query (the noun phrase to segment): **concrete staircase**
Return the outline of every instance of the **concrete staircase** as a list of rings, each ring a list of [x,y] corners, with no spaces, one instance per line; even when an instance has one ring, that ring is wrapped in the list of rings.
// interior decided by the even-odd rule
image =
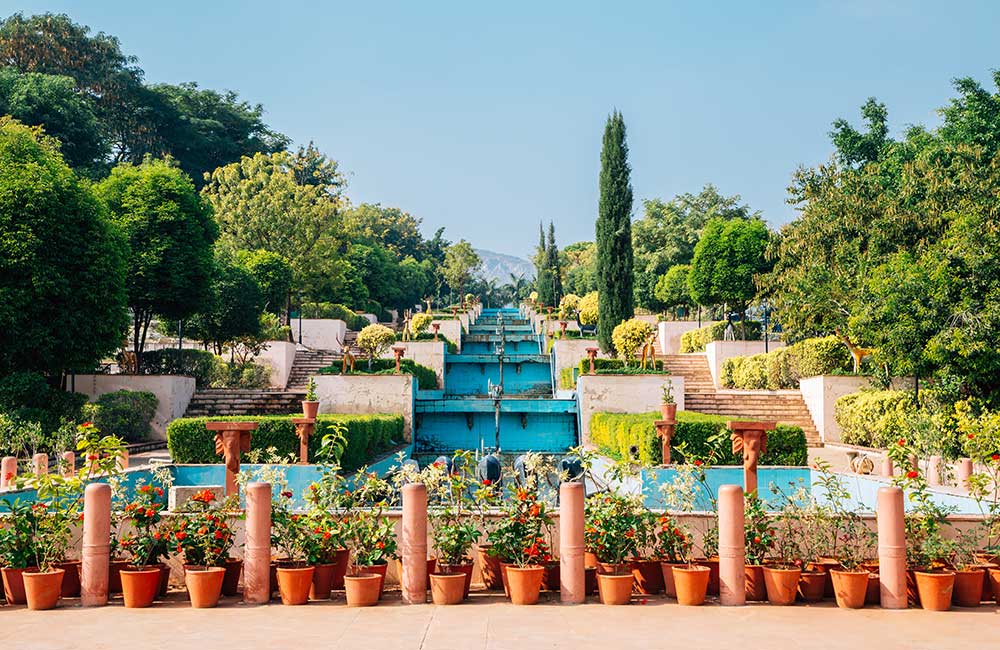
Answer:
[[[685,410],[708,414],[724,415],[757,420],[773,420],[780,423],[802,427],[808,446],[821,447],[822,443],[807,407],[798,391],[755,391],[715,389],[705,355],[696,353],[659,357],[671,374],[683,376],[685,381]]]
[[[287,383],[287,390],[306,392],[309,376],[317,374],[317,370],[340,362],[341,354],[328,350],[307,350],[299,349],[296,353],[295,359]]]
[[[302,412],[301,401],[304,396],[302,392],[252,389],[203,389],[195,392],[185,413],[185,417],[207,417],[253,415],[284,415]]]

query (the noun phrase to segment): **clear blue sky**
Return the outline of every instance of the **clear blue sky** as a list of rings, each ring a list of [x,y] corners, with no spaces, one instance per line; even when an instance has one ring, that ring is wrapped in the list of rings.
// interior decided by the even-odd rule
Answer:
[[[501,252],[526,256],[536,241],[538,220],[554,220],[560,244],[593,238],[601,132],[607,115],[615,106],[624,112],[628,130],[637,213],[644,198],[673,196],[713,182],[726,194],[738,194],[776,226],[794,215],[784,201],[791,172],[799,165],[825,161],[831,150],[827,136],[831,121],[841,115],[856,121],[859,107],[872,94],[887,103],[895,132],[912,123],[936,123],[935,110],[951,96],[951,78],[971,75],[989,86],[990,69],[1000,67],[1000,2],[909,2],[902,0],[832,0],[821,2],[409,2],[173,1],[161,3],[101,0],[4,3],[8,11],[64,12],[92,28],[119,36],[125,51],[138,56],[149,81],[198,81],[203,87],[237,90],[243,98],[265,104],[268,122],[300,143],[313,140],[348,172],[350,199],[398,206],[422,218],[427,234],[444,225],[448,236]]]

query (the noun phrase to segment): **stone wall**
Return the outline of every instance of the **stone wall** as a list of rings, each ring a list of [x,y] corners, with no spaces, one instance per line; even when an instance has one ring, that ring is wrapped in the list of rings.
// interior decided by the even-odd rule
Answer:
[[[587,359],[586,347],[598,347],[597,340],[573,339],[555,340],[553,347],[555,374],[557,383],[564,368],[576,366],[582,360]],[[605,353],[599,352],[597,357],[602,358],[609,357]]]
[[[151,392],[158,398],[158,405],[151,424],[153,431],[153,439],[164,440],[167,425],[173,420],[183,416],[195,390],[195,381],[193,377],[170,375],[108,375],[104,374],[86,375],[77,374],[75,378],[75,391],[87,395],[91,402],[104,394],[122,390]],[[68,385],[68,389],[72,389],[73,385]]]
[[[411,441],[412,423],[413,419],[415,382],[411,375],[315,375],[317,397],[320,403],[319,413],[357,414],[361,415],[378,413],[401,414],[404,419],[404,437],[407,442]]]
[[[836,375],[824,375],[800,379],[800,391],[822,441],[828,444],[841,442],[840,429],[835,419],[835,407],[837,399],[841,396],[857,392],[870,386],[872,377],[866,376]],[[892,383],[892,389],[902,390],[909,387],[913,382],[905,378],[895,378]]]
[[[456,344],[459,352],[461,351],[462,342],[463,326],[459,320],[451,319],[436,319],[431,322],[440,324],[439,334],[443,335]],[[433,332],[432,327],[427,330]]]
[[[328,350],[334,352],[340,352],[347,330],[347,325],[345,321],[337,319],[301,319],[301,330],[299,319],[293,319],[291,326],[293,337],[298,339],[301,331],[301,339],[300,343],[309,348],[320,350]]]
[[[684,378],[676,375],[581,375],[578,380],[578,400],[581,423],[581,440],[583,444],[589,444],[590,420],[593,414],[599,412],[624,413],[644,413],[658,410],[662,400],[662,386],[667,383],[673,384],[673,394],[679,410],[684,410]]]
[[[765,353],[765,341],[717,341],[709,343],[706,347],[706,355],[715,388],[721,388],[721,380],[723,364],[728,358],[743,356],[750,356]],[[785,343],[772,341],[767,343],[767,351],[772,351],[785,347]]]
[[[657,325],[658,333],[657,340],[660,350],[660,354],[667,355],[680,354],[680,340],[683,333],[693,330],[698,328],[698,321],[660,321]]]
[[[395,343],[405,347],[404,358],[411,359],[416,363],[433,369],[438,379],[438,389],[444,389],[444,360],[446,352],[446,347],[443,341],[436,342],[432,341],[411,341]],[[390,349],[381,356],[388,359],[394,359],[396,354]]]
[[[296,344],[285,341],[268,341],[266,349],[254,358],[254,362],[267,364],[271,370],[269,385],[273,388],[284,389],[287,385],[288,379],[294,362],[296,351]]]

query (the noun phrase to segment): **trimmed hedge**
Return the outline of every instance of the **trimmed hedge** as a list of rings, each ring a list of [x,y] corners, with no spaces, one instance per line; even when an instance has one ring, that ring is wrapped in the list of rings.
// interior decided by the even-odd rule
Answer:
[[[913,401],[913,392],[896,390],[867,390],[841,396],[835,403],[835,419],[841,430],[841,441],[847,444],[884,449],[895,443],[906,430],[907,418],[918,410]]]
[[[438,337],[438,341],[445,343],[448,353],[452,354],[456,354],[458,350],[456,343],[447,338],[445,335],[439,332]],[[422,332],[414,337],[409,338],[412,341],[426,342],[434,340],[434,334],[431,332]],[[398,333],[395,340],[403,342],[402,333]]]
[[[101,432],[118,436],[130,443],[146,441],[150,433],[150,424],[158,405],[158,398],[152,392],[120,390],[101,395],[93,406],[92,421]]]
[[[618,460],[628,457],[630,446],[638,448],[637,459],[646,466],[662,463],[662,450],[653,422],[661,418],[658,412],[639,414],[595,413],[590,420],[590,439],[600,452]],[[730,436],[725,424],[733,416],[720,416],[681,411],[676,414],[678,422],[672,444],[672,457],[677,462],[683,462],[684,456],[677,448],[683,445],[690,455],[701,458],[708,458],[713,465],[741,465],[743,461],[732,452]],[[800,427],[780,424],[768,435],[767,450],[760,462],[764,465],[781,465],[800,466],[806,464],[808,457],[805,435]]]
[[[172,421],[167,428],[167,444],[173,460],[178,463],[219,463],[221,458],[215,454],[214,437],[205,427],[207,421],[253,421],[260,424],[251,437],[251,448],[256,449],[276,448],[278,454],[285,456],[298,453],[299,441],[291,420],[293,416],[232,416],[228,417],[214,417],[182,418]],[[376,456],[403,442],[403,416],[387,414],[357,415],[318,415],[316,429],[310,439],[309,453],[312,458],[319,448],[323,437],[332,423],[339,422],[346,424],[348,444],[341,460],[343,471],[352,471],[368,463]]]
[[[349,330],[354,331],[359,331],[370,324],[369,320],[361,316],[351,309],[342,304],[325,302],[307,302],[302,304],[300,308],[303,318],[312,319],[336,319],[345,321]]]
[[[842,373],[852,370],[852,362],[848,350],[836,336],[805,339],[788,347],[778,349],[768,353],[727,359],[723,365],[721,382],[724,387],[752,390],[766,389],[771,390],[798,388],[800,378],[820,375]]]
[[[594,365],[596,374],[625,374],[629,375],[642,374],[671,374],[664,368],[662,360],[656,360],[650,364],[648,360],[646,369],[641,369],[639,360],[632,360],[627,367],[623,360],[610,358],[595,358]],[[585,358],[577,364],[578,375],[589,374],[590,360]]]
[[[411,359],[403,359],[399,362],[402,374],[415,375],[419,390],[436,390],[438,386],[438,378],[433,369],[415,362]],[[388,359],[377,358],[372,360],[370,371],[368,367],[368,359],[356,359],[354,373],[348,371],[347,375],[390,375],[395,374],[395,359]],[[318,370],[318,374],[333,375],[340,375],[342,366],[338,363]]]
[[[727,321],[718,321],[698,329],[690,330],[681,334],[680,345],[680,353],[687,353],[704,352],[707,344],[711,342],[724,340]],[[739,321],[734,324],[734,334],[736,340],[750,340],[754,341],[761,340],[762,325],[757,321]]]

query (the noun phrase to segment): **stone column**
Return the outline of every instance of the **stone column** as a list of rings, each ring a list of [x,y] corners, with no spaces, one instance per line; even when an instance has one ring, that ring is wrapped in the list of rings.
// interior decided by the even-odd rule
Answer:
[[[722,485],[718,493],[720,577],[720,604],[727,606],[745,606],[746,588],[744,521],[744,491],[739,485]]]
[[[109,581],[109,571],[111,503],[111,487],[105,483],[91,483],[86,487],[84,495],[84,510],[81,573],[81,605],[85,607],[106,605],[108,601]]]
[[[129,452],[124,448],[120,453],[117,462],[119,471],[124,471],[128,469],[129,465]]]
[[[267,604],[270,600],[271,589],[270,580],[271,492],[272,488],[269,483],[253,482],[246,487],[246,541],[244,553],[244,585],[243,600],[249,604]]]
[[[402,487],[402,515],[400,544],[402,560],[401,588],[403,601],[409,604],[421,604],[426,602],[428,578],[427,571],[427,495],[426,486],[420,483],[410,483]]]
[[[316,420],[312,418],[293,418],[292,421],[295,426],[297,435],[300,441],[299,452],[300,459],[299,460],[300,464],[308,464],[308,459],[309,441],[315,429]]]
[[[48,473],[48,455],[44,453],[37,453],[33,455],[32,460],[33,471],[35,476],[39,477]]]
[[[906,545],[904,527],[904,493],[898,486],[880,487],[877,494],[877,509],[879,569],[881,604],[882,609],[907,609],[906,569]]]
[[[251,432],[259,426],[256,422],[236,422],[216,421],[206,423],[207,430],[215,432],[215,448],[216,454],[223,456],[226,469],[226,495],[238,494],[238,487],[236,481],[236,476],[240,470],[240,454],[250,450]]]
[[[75,460],[75,454],[71,451],[62,452],[61,459],[61,466],[63,477],[70,477],[76,475]]]
[[[580,482],[563,482],[560,487],[560,600],[564,603],[583,603],[586,597],[585,578],[584,506],[585,498],[584,484]]]
[[[12,486],[17,476],[17,459],[13,456],[5,456],[0,463],[0,488],[7,488]]]
[[[731,431],[732,449],[734,453],[742,453],[744,472],[744,489],[746,493],[756,493],[758,484],[757,473],[759,458],[766,452],[767,438],[767,432],[775,429],[777,423],[771,422],[727,421],[727,428]]]
[[[969,458],[960,458],[957,464],[957,474],[958,486],[963,489],[968,490],[970,489],[970,482],[973,472],[973,461]]]
[[[940,471],[942,459],[940,455],[932,455],[928,458],[927,467],[927,480],[929,486],[938,486],[941,484],[940,475]]]
[[[888,455],[884,455],[882,459],[881,470],[881,475],[887,477],[892,477],[894,474],[894,467],[892,459]]]

